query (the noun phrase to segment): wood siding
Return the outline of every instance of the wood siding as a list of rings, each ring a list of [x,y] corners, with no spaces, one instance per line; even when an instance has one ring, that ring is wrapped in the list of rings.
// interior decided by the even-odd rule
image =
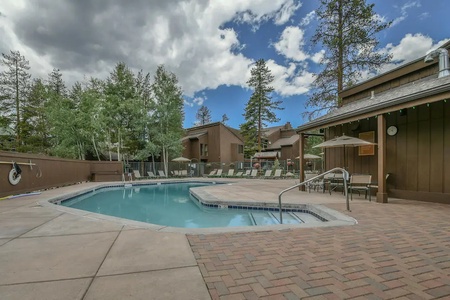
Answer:
[[[394,136],[386,136],[387,171],[390,175],[387,181],[388,192],[390,197],[406,197],[413,199],[426,201],[431,199],[438,202],[450,203],[450,101],[440,101],[429,104],[407,109],[407,114],[403,115],[398,111],[386,115],[386,127],[393,125],[398,126],[398,133]],[[372,156],[358,156],[358,147],[346,147],[349,173],[364,173],[371,174],[373,179],[377,177],[377,152]],[[375,117],[359,121],[360,125],[356,131],[352,131],[352,124],[345,124],[328,128],[326,132],[326,140],[344,134],[357,137],[360,132],[375,131],[376,135],[377,126]],[[325,152],[326,165],[327,169],[343,166],[344,148],[327,148]]]

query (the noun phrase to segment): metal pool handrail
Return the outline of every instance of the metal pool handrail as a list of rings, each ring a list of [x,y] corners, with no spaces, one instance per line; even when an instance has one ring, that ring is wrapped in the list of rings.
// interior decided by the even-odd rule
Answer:
[[[349,199],[347,189],[347,181],[349,177],[349,173],[345,169],[337,167],[327,171],[309,179],[299,183],[280,192],[278,197],[279,203],[280,224],[283,224],[282,213],[282,207],[281,196],[286,192],[298,187],[303,186],[308,183],[317,179],[322,178],[326,175],[330,173],[334,173],[336,171],[341,171],[343,175],[344,191],[345,191],[346,199],[347,210],[350,211]]]

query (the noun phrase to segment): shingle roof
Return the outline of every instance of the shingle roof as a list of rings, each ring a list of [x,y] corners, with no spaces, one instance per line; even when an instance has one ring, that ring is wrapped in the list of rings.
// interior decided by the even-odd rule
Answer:
[[[299,140],[300,136],[296,134],[288,138],[283,138],[279,139],[272,144],[267,147],[267,149],[279,149],[283,146],[293,145],[293,144]]]
[[[336,121],[351,117],[354,117],[363,114],[377,111],[384,108],[431,96],[440,93],[450,91],[450,76],[440,78],[436,78],[437,74],[408,84],[406,84],[398,87],[375,95],[373,98],[365,98],[348,104],[336,109],[329,113],[312,121],[298,127],[296,131],[303,131]]]
[[[189,135],[182,138],[181,141],[184,141],[188,139],[198,139],[199,137],[204,135],[207,134],[207,131],[203,131],[201,132],[193,133]]]

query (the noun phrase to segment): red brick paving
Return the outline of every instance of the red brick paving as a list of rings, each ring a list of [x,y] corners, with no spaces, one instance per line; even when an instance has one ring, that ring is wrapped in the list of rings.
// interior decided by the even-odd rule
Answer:
[[[359,225],[338,227],[294,229],[275,231],[202,235],[189,235],[188,238],[212,299],[434,299],[443,298],[450,299],[450,205],[409,201],[397,200],[387,204],[352,202],[352,212],[343,212],[359,220]],[[328,207],[340,210],[342,205],[329,204]]]

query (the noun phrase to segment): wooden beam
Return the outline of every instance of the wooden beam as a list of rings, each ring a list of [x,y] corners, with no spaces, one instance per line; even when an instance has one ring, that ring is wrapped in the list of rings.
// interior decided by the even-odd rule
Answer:
[[[378,138],[377,142],[378,146],[378,181],[377,202],[382,203],[387,203],[388,199],[386,183],[386,119],[384,115],[380,114],[377,118],[377,126]]]

